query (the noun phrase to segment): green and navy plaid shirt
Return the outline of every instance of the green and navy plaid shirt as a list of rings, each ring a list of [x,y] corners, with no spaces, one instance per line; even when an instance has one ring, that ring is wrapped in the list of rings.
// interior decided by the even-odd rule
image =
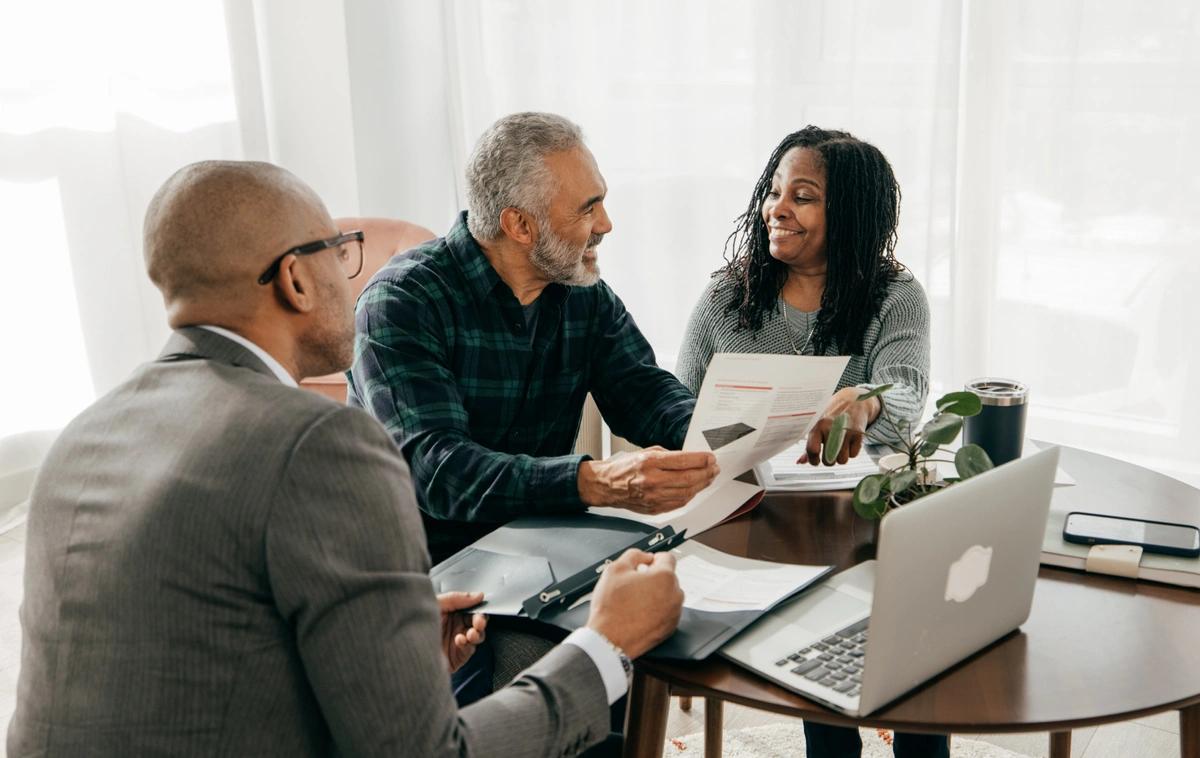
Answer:
[[[611,430],[637,444],[680,448],[694,407],[694,395],[671,374],[657,366],[651,348],[618,297],[603,281],[591,287],[547,286],[541,294],[532,342],[519,301],[496,273],[467,229],[465,211],[445,238],[434,240],[395,257],[370,280],[357,304],[354,364],[349,374],[350,403],[365,408],[387,427],[410,465],[435,563],[517,516],[581,511],[576,469],[586,456],[572,454],[587,392],[591,392]]]

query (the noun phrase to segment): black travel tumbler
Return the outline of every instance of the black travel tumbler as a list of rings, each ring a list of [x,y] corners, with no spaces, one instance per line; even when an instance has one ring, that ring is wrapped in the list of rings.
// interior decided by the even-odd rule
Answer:
[[[967,383],[966,389],[978,395],[982,403],[982,411],[977,415],[964,419],[964,443],[978,445],[983,448],[996,467],[1021,457],[1024,435],[1028,392],[1026,386],[1014,380],[994,378],[980,378]]]

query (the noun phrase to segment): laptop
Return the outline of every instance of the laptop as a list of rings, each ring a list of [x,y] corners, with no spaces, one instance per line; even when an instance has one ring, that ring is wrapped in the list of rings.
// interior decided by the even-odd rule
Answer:
[[[1059,451],[1055,448],[1019,459],[925,497],[890,513],[882,522],[876,559],[839,573],[807,593],[772,611],[721,649],[722,656],[786,688],[854,717],[869,714],[1017,628],[1029,616]]]

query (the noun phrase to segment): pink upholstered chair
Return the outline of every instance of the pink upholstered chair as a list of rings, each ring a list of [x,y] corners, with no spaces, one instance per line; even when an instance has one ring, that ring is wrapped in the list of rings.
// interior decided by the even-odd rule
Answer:
[[[364,260],[362,272],[350,283],[357,297],[373,274],[377,271],[395,254],[437,237],[432,231],[412,223],[396,219],[347,217],[334,220],[341,231],[360,230],[364,231]],[[306,379],[300,383],[303,387],[327,396],[340,403],[345,403],[347,396],[346,378],[342,373]]]

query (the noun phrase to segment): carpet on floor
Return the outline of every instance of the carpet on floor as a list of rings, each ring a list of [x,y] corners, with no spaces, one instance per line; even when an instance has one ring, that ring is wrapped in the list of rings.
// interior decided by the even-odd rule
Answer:
[[[805,741],[801,723],[782,722],[773,724],[724,731],[722,758],[789,758],[803,754]],[[951,741],[951,758],[1028,758],[1030,757],[966,737],[956,736]],[[701,758],[704,753],[704,736],[702,732],[667,740],[663,758]],[[862,758],[888,758],[893,755],[891,748],[875,729],[860,729],[863,742]]]

